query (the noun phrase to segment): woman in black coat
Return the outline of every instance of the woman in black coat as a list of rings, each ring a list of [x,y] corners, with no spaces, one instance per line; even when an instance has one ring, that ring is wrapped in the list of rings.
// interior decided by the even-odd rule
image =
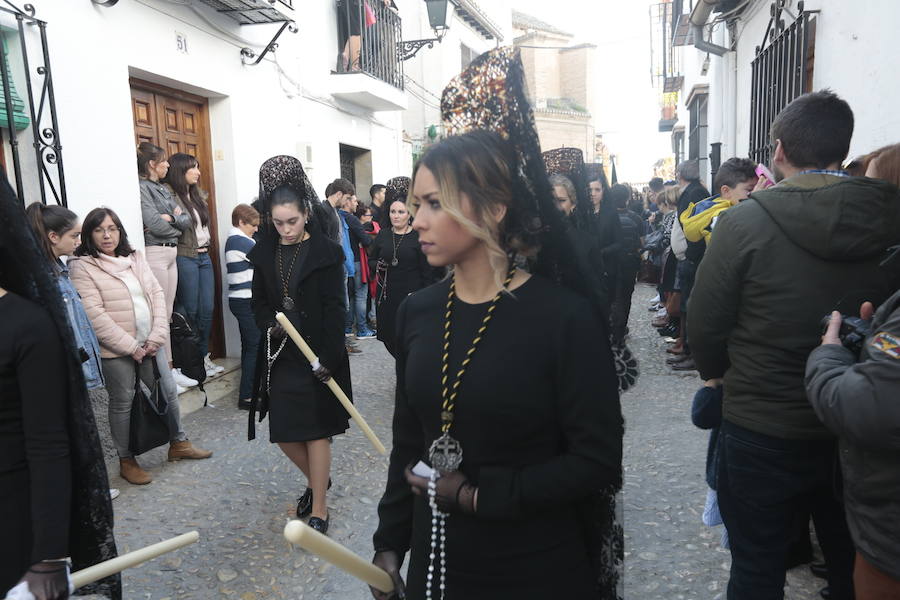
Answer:
[[[323,533],[328,530],[329,520],[326,499],[331,460],[330,437],[346,432],[349,420],[347,412],[324,383],[332,376],[347,394],[352,397],[349,362],[345,347],[343,331],[345,312],[344,299],[343,250],[316,227],[308,227],[311,212],[310,197],[304,194],[305,186],[282,179],[286,182],[276,186],[266,200],[275,232],[263,237],[247,256],[254,267],[252,306],[258,327],[263,332],[255,398],[250,417],[251,425],[257,408],[262,418],[270,410],[270,438],[306,475],[309,485],[298,501],[297,517],[311,516],[309,525]],[[276,312],[283,312],[319,357],[320,366],[313,371],[309,363],[275,319]],[[293,161],[291,157],[275,157]]]
[[[430,266],[420,246],[418,233],[413,230],[409,213],[406,207],[406,200],[409,184],[409,177],[397,177],[388,182],[385,206],[388,219],[384,219],[383,227],[367,251],[371,272],[376,272],[378,279],[377,294],[375,299],[378,328],[377,337],[393,356],[395,351],[396,315],[401,302],[410,294],[437,281],[439,271]]]

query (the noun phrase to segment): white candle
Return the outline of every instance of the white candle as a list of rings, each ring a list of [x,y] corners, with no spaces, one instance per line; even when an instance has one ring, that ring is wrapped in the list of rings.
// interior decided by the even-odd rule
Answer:
[[[378,452],[383,455],[387,454],[386,448],[379,440],[365,420],[333,378],[329,378],[326,384],[341,403],[369,440]],[[318,358],[284,313],[279,312],[274,316],[307,359],[311,365],[318,365]]]
[[[72,574],[72,580],[76,589],[132,567],[137,566],[156,557],[194,543],[200,539],[197,531],[193,531],[128,553],[83,569]]]
[[[297,520],[292,520],[285,525],[284,536],[290,543],[300,546],[308,551],[313,553],[335,566],[385,593],[391,593],[394,589],[394,583],[390,576],[387,572],[368,561],[360,557],[342,545],[313,529],[301,521]]]

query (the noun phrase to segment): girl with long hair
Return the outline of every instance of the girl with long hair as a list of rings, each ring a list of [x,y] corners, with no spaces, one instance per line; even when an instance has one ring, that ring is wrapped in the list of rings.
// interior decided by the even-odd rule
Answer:
[[[182,234],[192,226],[191,218],[174,199],[169,188],[160,181],[166,177],[170,166],[163,149],[148,142],[141,142],[137,148],[137,161],[145,248],[144,252],[150,267],[163,289],[166,301],[167,317],[171,320],[177,288],[178,272],[176,262],[178,241]],[[197,385],[197,381],[183,375],[179,369],[172,368],[172,375],[178,385],[186,388]],[[171,364],[172,353],[170,344],[166,342],[166,352]]]
[[[397,386],[387,487],[379,505],[379,525],[374,536],[375,563],[387,570],[402,591],[399,568],[409,551],[407,598],[615,598],[622,552],[621,531],[615,523],[614,494],[621,484],[622,421],[611,351],[600,319],[601,309],[592,303],[572,245],[554,202],[524,86],[524,70],[516,48],[501,48],[481,55],[445,89],[440,105],[447,138],[431,147],[415,167],[409,203],[420,244],[431,266],[451,268],[451,277],[407,297],[397,313],[396,368]],[[536,572],[565,574],[547,578],[526,577]]]
[[[330,486],[331,448],[329,438],[344,433],[348,427],[349,415],[324,383],[332,376],[348,396],[352,397],[349,361],[344,342],[345,295],[344,254],[342,247],[327,237],[313,218],[313,204],[319,202],[298,160],[288,156],[277,156],[267,160],[260,169],[260,198],[263,211],[271,216],[270,224],[247,257],[254,267],[251,304],[259,330],[263,331],[256,388],[250,413],[250,440],[255,436],[254,419],[258,410],[261,419],[270,411],[269,428],[270,438],[307,478],[308,486],[298,500],[296,511],[298,519],[310,516],[309,525],[323,534],[327,532],[330,522],[327,504],[327,490]],[[318,355],[321,364],[315,371],[275,319],[277,312],[284,313]]]
[[[420,246],[418,235],[411,224],[411,217],[406,205],[410,179],[406,177],[398,177],[388,181],[384,205],[388,223],[376,237],[368,252],[370,271],[377,275],[377,292],[374,298],[378,327],[377,336],[393,357],[395,349],[395,332],[397,308],[408,295],[433,283],[438,279],[436,270],[430,266]]]
[[[84,307],[99,341],[102,368],[109,397],[109,415],[110,431],[119,457],[121,477],[134,485],[149,484],[153,479],[137,462],[129,446],[131,410],[137,376],[152,390],[156,382],[153,365],[155,360],[168,407],[166,418],[170,436],[169,461],[208,458],[212,453],[192,446],[181,426],[180,412],[174,380],[166,375],[167,361],[164,346],[169,332],[164,293],[142,253],[132,248],[121,222],[115,212],[107,208],[96,208],[88,213],[83,223],[84,238],[75,253],[79,258],[70,262],[71,279],[83,300]]]
[[[215,276],[210,254],[212,238],[210,231],[210,214],[207,202],[208,194],[199,187],[200,172],[198,160],[193,156],[183,153],[176,153],[169,157],[169,169],[163,181],[168,187],[172,195],[190,217],[191,226],[184,230],[178,239],[176,265],[178,273],[176,303],[188,320],[197,329],[208,377],[223,372],[224,368],[213,362],[209,356],[208,347],[213,318],[215,286]]]

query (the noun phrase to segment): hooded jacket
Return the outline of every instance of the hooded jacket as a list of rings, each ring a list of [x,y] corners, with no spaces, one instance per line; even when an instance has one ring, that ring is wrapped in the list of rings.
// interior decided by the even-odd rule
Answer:
[[[900,292],[896,292],[875,314],[870,335],[866,340],[858,364],[852,353],[842,346],[833,344],[820,346],[811,354],[807,363],[806,383],[810,401],[818,414],[829,429],[839,436],[847,520],[856,548],[868,562],[895,579],[900,579],[900,418],[900,403],[896,400],[900,385]]]
[[[823,317],[835,310],[854,315],[863,301],[883,302],[895,289],[891,275],[879,267],[887,248],[900,242],[900,190],[890,183],[871,179],[812,173],[797,175],[772,188],[754,193],[749,199],[723,213],[713,231],[710,245],[699,268],[690,306],[692,317],[688,324],[694,358],[703,379],[725,377],[723,419],[753,431],[784,439],[827,439],[833,437],[817,417],[807,399],[804,387],[805,360],[820,341]]]

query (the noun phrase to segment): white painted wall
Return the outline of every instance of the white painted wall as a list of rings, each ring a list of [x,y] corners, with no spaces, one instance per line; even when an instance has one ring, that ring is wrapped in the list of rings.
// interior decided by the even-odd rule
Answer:
[[[891,50],[900,18],[900,3],[893,0],[867,0],[864,4],[841,0],[806,0],[805,7],[809,12],[817,9],[813,90],[829,88],[848,101],[855,113],[855,129],[849,156],[860,155],[887,144],[900,142],[900,113],[895,109],[900,93],[900,54]],[[751,62],[768,26],[770,0],[757,0],[742,14],[738,27],[737,50],[720,58],[711,55],[710,87],[709,142],[723,141],[722,159],[747,155],[749,147],[751,80]],[[689,66],[697,60],[702,61],[706,55],[692,47],[685,47],[685,96],[699,77]],[[721,25],[715,29],[713,42],[727,46],[725,28]],[[688,115],[679,109],[679,123],[687,126]],[[796,14],[796,0],[789,2],[789,9]]]
[[[303,161],[320,196],[329,181],[339,176],[339,143],[344,143],[372,150],[373,177],[379,181],[410,170],[409,147],[403,144],[400,113],[372,113],[359,106],[338,102],[329,95],[329,76],[337,57],[337,30],[335,10],[332,2],[300,2],[297,11],[299,34],[283,33],[274,61],[271,56],[255,67],[243,66],[238,52],[245,43],[226,34],[249,39],[258,49],[268,42],[279,25],[244,27],[203,7],[205,20],[186,7],[162,0],[129,0],[105,9],[86,1],[58,0],[34,0],[37,16],[47,21],[51,56],[70,207],[82,216],[100,204],[116,209],[136,246],[142,246],[141,227],[129,82],[130,75],[208,97],[214,177],[218,212],[220,250],[224,246],[234,205],[252,200],[258,191],[258,167],[266,158],[278,154],[296,155]],[[240,353],[236,323],[225,309],[227,346],[230,356]],[[188,39],[188,54],[180,53],[176,47],[176,31]]]

